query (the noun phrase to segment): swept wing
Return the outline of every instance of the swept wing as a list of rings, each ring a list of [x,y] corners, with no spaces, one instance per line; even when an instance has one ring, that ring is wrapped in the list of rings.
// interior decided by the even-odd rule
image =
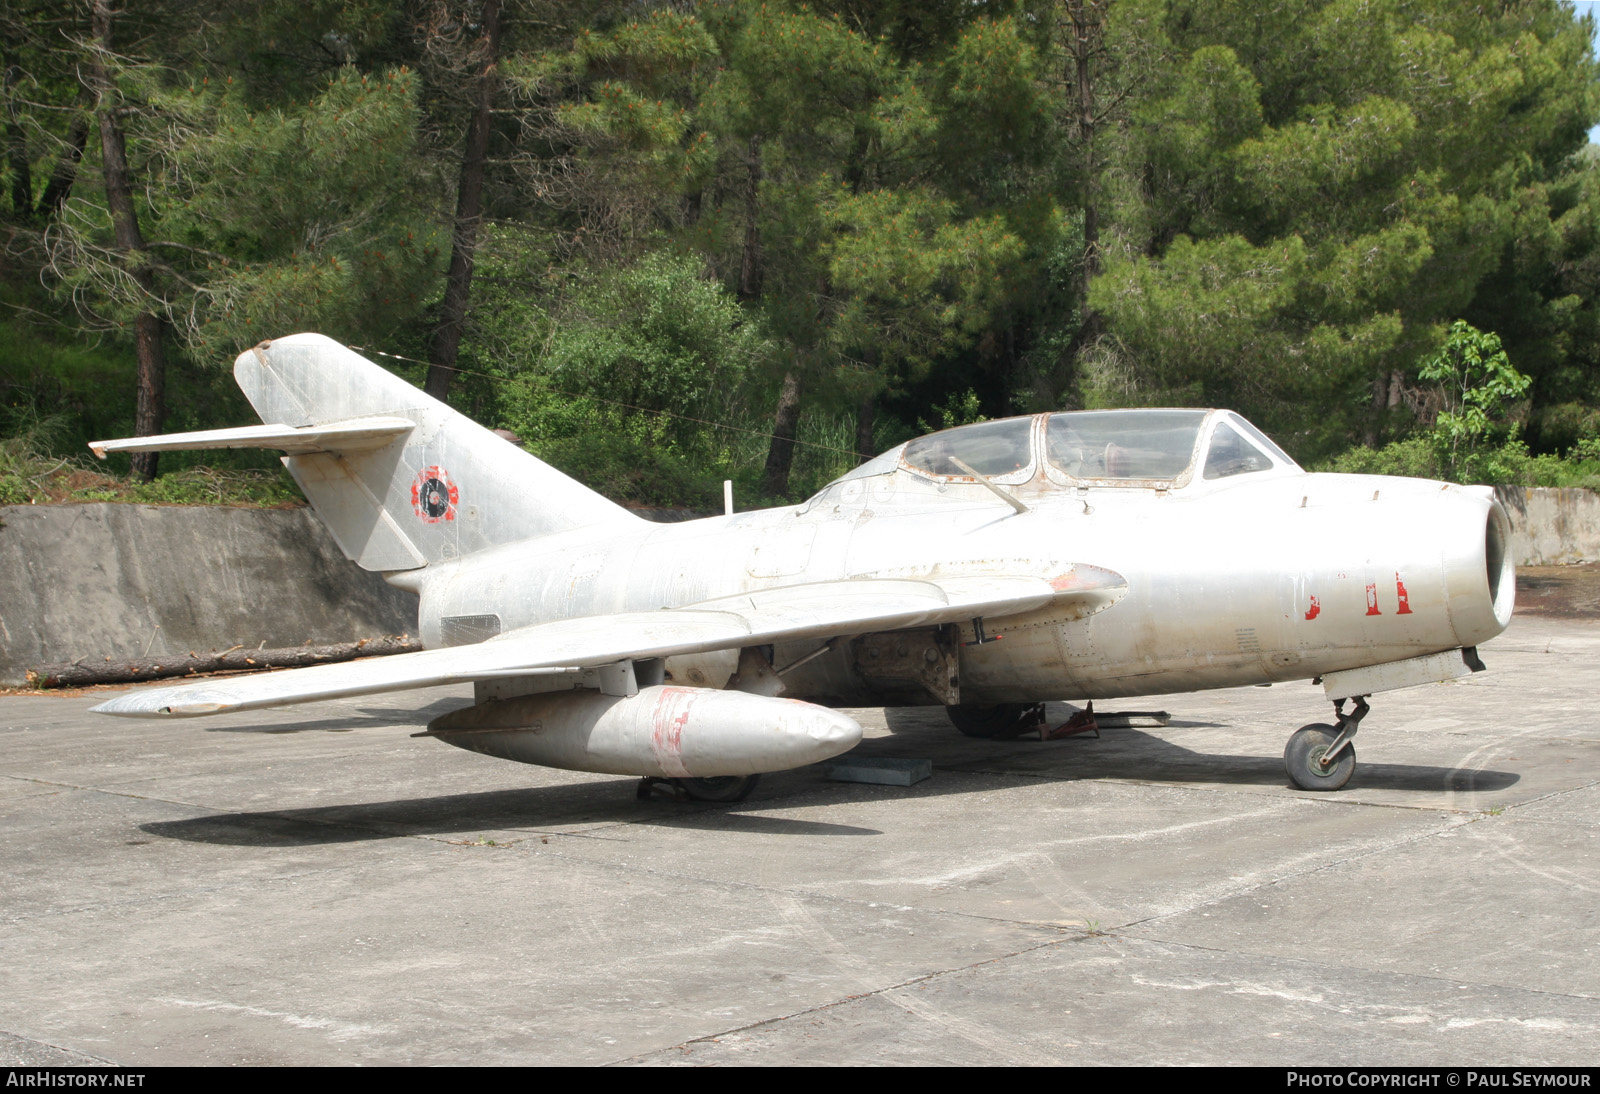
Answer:
[[[140,690],[100,704],[96,712],[138,717],[191,716],[479,680],[608,665],[630,659],[653,658],[809,638],[827,638],[985,618],[1037,617],[1040,612],[1082,615],[1107,607],[1122,596],[1127,586],[1121,575],[1097,567],[1071,566],[1050,576],[964,575],[933,579],[865,577],[766,589],[653,612],[633,612],[569,619],[520,628],[485,642],[369,660]]]

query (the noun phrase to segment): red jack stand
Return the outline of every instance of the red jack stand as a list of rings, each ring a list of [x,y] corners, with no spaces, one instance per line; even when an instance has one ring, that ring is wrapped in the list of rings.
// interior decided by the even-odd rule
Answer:
[[[1097,739],[1100,735],[1099,727],[1094,714],[1092,701],[1088,701],[1084,709],[1074,714],[1064,723],[1052,730],[1047,724],[1040,724],[1040,740],[1054,740],[1061,739],[1081,733],[1092,731]]]

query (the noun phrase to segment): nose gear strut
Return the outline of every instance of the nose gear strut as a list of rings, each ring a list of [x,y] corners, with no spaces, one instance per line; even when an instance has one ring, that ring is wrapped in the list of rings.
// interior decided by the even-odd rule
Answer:
[[[1322,760],[1324,764],[1331,764],[1349,744],[1357,731],[1359,724],[1369,711],[1367,696],[1356,696],[1352,698],[1355,705],[1348,715],[1343,708],[1346,699],[1334,700],[1334,705],[1339,733],[1334,742],[1323,755]]]
[[[1292,735],[1285,749],[1285,768],[1292,782],[1299,788],[1309,790],[1337,790],[1346,785],[1354,771],[1356,764],[1355,751],[1351,742],[1362,720],[1369,711],[1367,696],[1354,696],[1354,707],[1347,713],[1344,708],[1345,698],[1334,701],[1337,725],[1314,724],[1303,727]]]

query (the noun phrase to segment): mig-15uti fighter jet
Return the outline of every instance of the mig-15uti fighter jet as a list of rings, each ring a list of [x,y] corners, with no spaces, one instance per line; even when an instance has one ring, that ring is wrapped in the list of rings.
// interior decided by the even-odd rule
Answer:
[[[1508,518],[1488,489],[1400,478],[1306,473],[1251,424],[1227,410],[1153,409],[1053,413],[971,424],[913,440],[858,466],[801,504],[662,525],[635,516],[325,336],[302,334],[263,343],[238,357],[234,375],[265,425],[95,443],[97,453],[248,447],[274,448],[349,558],[419,596],[421,653],[131,691],[94,709],[119,716],[191,716],[472,681],[477,704],[434,719],[427,731],[444,742],[493,756],[567,769],[673,779],[692,798],[736,800],[760,774],[821,761],[854,747],[862,729],[832,706],[941,704],[968,735],[1006,737],[1033,705],[1321,678],[1336,720],[1295,730],[1285,752],[1288,776],[1303,789],[1340,789],[1356,766],[1351,740],[1374,692],[1449,679],[1483,668],[1474,648],[1507,627],[1515,598]]]

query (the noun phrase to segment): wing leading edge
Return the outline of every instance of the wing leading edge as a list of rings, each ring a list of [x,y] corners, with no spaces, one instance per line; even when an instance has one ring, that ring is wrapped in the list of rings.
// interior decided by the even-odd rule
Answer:
[[[1128,587],[1121,575],[1098,567],[1072,566],[1052,576],[978,575],[929,579],[866,577],[767,589],[654,612],[621,613],[563,620],[521,628],[482,643],[361,661],[147,689],[121,696],[93,708],[94,712],[133,717],[194,716],[503,677],[597,667],[631,659],[655,658],[808,638],[821,639],[984,618],[1039,617],[1041,612],[1070,618],[1099,611],[1120,599]]]

